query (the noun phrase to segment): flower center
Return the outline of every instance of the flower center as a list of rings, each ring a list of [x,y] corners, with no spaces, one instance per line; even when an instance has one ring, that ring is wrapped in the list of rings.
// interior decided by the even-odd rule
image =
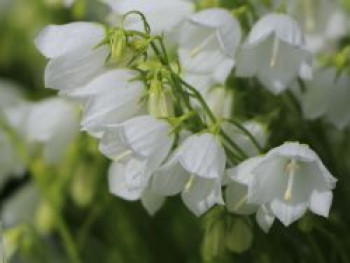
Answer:
[[[287,187],[284,193],[284,200],[286,201],[290,201],[292,198],[292,192],[294,183],[295,173],[299,166],[295,160],[291,160],[286,166],[286,171],[288,174],[288,178]]]
[[[276,66],[279,50],[280,42],[277,36],[274,36],[273,43],[272,52],[269,64],[270,67],[273,68]]]
[[[190,56],[193,57],[197,56],[201,51],[204,48],[215,38],[216,34],[216,32],[211,33],[209,36],[208,36],[201,42],[195,47],[190,51]]]

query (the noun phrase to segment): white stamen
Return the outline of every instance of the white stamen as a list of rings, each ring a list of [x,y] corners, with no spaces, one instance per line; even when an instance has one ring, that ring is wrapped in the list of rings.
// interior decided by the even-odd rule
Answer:
[[[237,203],[234,207],[233,210],[236,211],[240,209],[241,207],[247,203],[248,196],[247,194],[243,196]]]
[[[273,68],[276,66],[278,55],[280,42],[277,36],[275,36],[273,42],[272,53],[269,66]]]
[[[287,164],[286,169],[286,170],[288,174],[288,179],[287,186],[286,190],[284,194],[284,200],[286,201],[290,201],[292,197],[292,193],[294,182],[294,180],[296,169],[298,169],[298,166],[295,160],[291,160],[290,163]]]
[[[113,157],[113,161],[117,162],[120,161],[125,158],[131,155],[132,153],[132,151],[130,150],[128,150],[120,154],[114,158]]]
[[[211,40],[215,38],[216,34],[215,32],[211,34],[200,43],[194,48],[190,51],[190,56],[193,57],[197,55],[203,48],[209,44]]]
[[[187,192],[189,192],[193,186],[194,181],[195,177],[195,175],[191,175],[185,186],[185,187],[184,191]]]

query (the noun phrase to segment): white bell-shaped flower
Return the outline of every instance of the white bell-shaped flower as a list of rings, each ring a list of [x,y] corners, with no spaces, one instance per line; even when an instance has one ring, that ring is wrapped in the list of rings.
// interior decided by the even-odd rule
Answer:
[[[167,121],[157,119],[149,115],[141,116],[130,119],[121,124],[107,126],[104,134],[101,139],[100,150],[105,155],[113,160],[121,160],[126,158],[135,157],[143,159],[147,159],[162,152],[165,156],[161,159],[165,159],[170,150],[174,140],[174,136],[171,135],[172,127]]]
[[[78,111],[75,105],[62,99],[56,98],[51,99],[47,99],[37,103],[32,104],[29,110],[25,123],[26,139],[28,143],[34,145],[39,144],[43,145],[43,152],[45,159],[48,163],[55,163],[59,161],[62,155],[77,134],[79,126],[78,119]]]
[[[187,138],[165,164],[156,171],[152,178],[151,189],[158,194],[168,196],[175,195],[182,192],[182,199],[185,204],[195,215],[200,216],[216,204],[224,204],[221,191],[221,183],[225,167],[226,158],[224,150],[214,135],[206,133],[198,135],[193,135]]]
[[[109,6],[112,9],[113,13],[111,18],[117,22],[122,18],[122,16],[131,11],[139,11],[145,16],[151,28],[151,34],[160,34],[169,32],[194,11],[194,3],[186,0],[170,0],[166,1],[160,0],[104,0]],[[133,30],[143,31],[144,29],[143,23],[139,16],[133,15],[127,18],[124,25],[126,29]]]
[[[342,10],[339,2],[326,0],[299,0],[295,1],[289,1],[288,8],[288,13],[295,17],[301,26],[306,36],[307,47],[313,52],[318,52],[326,49],[333,42],[341,37],[346,35],[347,31],[350,29],[348,20],[345,13]]]
[[[220,84],[224,83],[235,64],[235,56],[237,48],[241,41],[242,32],[238,22],[227,10],[216,8],[201,11],[189,17],[187,21],[183,23],[179,37],[179,47],[178,52],[182,68],[186,74],[195,74],[210,75],[214,82]]]
[[[298,93],[303,111],[304,115],[307,119],[315,119],[323,116],[331,123],[339,129],[343,129],[350,125],[350,110],[349,106],[350,96],[350,88],[349,90],[350,77],[346,72],[342,73],[338,76],[335,69],[320,69],[315,72],[314,80],[305,82],[306,90],[304,93]]]
[[[129,70],[122,70],[116,69],[102,74],[85,86],[77,90],[70,92],[69,96],[82,102],[85,105],[81,124],[83,130],[87,131],[92,135],[99,137],[102,135],[105,126],[117,124],[142,113],[145,105],[142,103],[142,99],[145,94],[145,89],[143,83],[132,79],[136,77],[136,72]]]
[[[325,167],[319,157],[306,145],[290,142],[271,150],[254,168],[251,172],[253,176],[252,180],[248,188],[248,204],[267,205],[271,210],[272,214],[280,220],[283,224],[287,226],[302,217],[308,208],[316,214],[327,217],[331,206],[333,194],[331,190],[335,188],[336,180]]]
[[[269,209],[267,205],[248,204],[248,188],[251,183],[254,175],[250,172],[263,160],[263,157],[259,156],[248,159],[242,163],[235,167],[227,170],[227,174],[229,179],[225,192],[225,196],[226,204],[228,211],[232,212],[237,214],[244,215],[256,214],[256,220],[260,227],[266,232],[268,232],[272,225],[274,221],[274,217]]]
[[[103,40],[105,36],[105,30],[103,26],[95,23],[85,22],[74,22],[64,25],[52,25],[48,26],[42,30],[36,39],[35,43],[39,51],[46,57],[50,59],[45,70],[45,85],[46,87],[58,90],[63,93],[72,89],[81,87],[105,70],[105,62],[109,53],[108,46],[97,47]]]
[[[274,94],[278,94],[287,89],[289,84],[299,76],[308,79],[312,78],[312,58],[310,52],[307,50],[302,32],[296,21],[284,14],[270,14],[261,18],[254,26],[248,36],[246,41],[238,53],[237,58],[236,75],[240,77],[251,77],[256,76],[263,85]]]

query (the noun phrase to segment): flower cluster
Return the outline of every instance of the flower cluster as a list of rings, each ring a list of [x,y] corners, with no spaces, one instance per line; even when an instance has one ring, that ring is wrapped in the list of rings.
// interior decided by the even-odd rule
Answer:
[[[306,145],[295,142],[288,142],[263,154],[267,147],[268,131],[264,124],[254,119],[238,119],[234,113],[234,90],[227,82],[234,80],[251,81],[255,76],[260,84],[275,95],[287,92],[295,93],[302,103],[305,115],[313,118],[325,115],[341,128],[350,122],[350,114],[346,110],[340,116],[330,101],[328,89],[319,94],[321,101],[312,94],[317,85],[318,74],[313,75],[313,53],[305,38],[304,30],[291,15],[279,13],[265,14],[252,24],[247,25],[240,21],[238,12],[231,12],[222,8],[212,8],[196,11],[195,3],[185,0],[159,1],[124,0],[116,1],[106,1],[112,11],[107,25],[88,22],[76,22],[64,25],[51,25],[42,30],[34,42],[43,55],[49,59],[45,72],[45,86],[57,90],[61,96],[77,101],[82,107],[81,129],[100,140],[100,151],[112,161],[108,175],[110,192],[126,200],[140,200],[150,214],[154,214],[162,205],[166,197],[180,194],[184,203],[195,215],[200,216],[216,205],[226,205],[229,211],[239,214],[256,214],[258,224],[267,232],[276,217],[286,226],[298,219],[309,209],[314,213],[327,217],[332,201],[332,190],[335,186],[336,180],[325,167],[317,154]],[[301,83],[312,83],[310,90],[301,94],[293,89],[297,80]],[[338,95],[347,99],[350,95],[345,86],[348,81],[340,79]]]

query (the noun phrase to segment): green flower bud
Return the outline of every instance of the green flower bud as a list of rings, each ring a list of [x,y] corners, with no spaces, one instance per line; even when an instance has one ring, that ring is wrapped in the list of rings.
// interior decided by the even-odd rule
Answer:
[[[118,61],[124,56],[127,44],[127,38],[125,32],[121,29],[117,29],[113,34],[110,40],[111,52],[111,57],[113,61]]]

